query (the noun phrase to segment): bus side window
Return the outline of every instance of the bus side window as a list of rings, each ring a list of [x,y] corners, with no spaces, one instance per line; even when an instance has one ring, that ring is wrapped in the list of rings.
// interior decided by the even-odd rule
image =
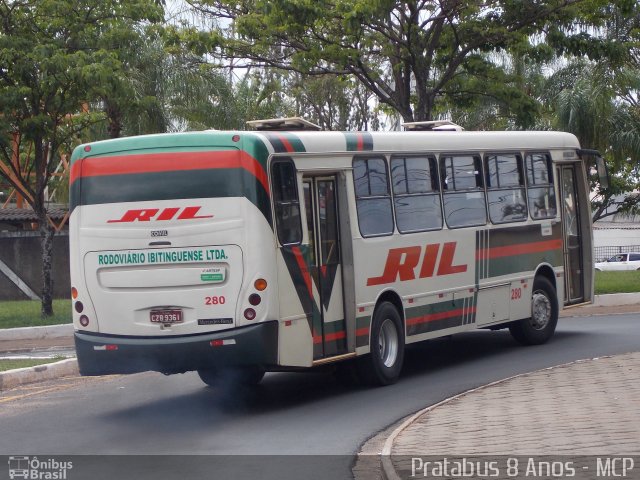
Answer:
[[[391,160],[391,171],[394,201],[398,231],[402,233],[406,233],[440,229],[443,224],[441,206],[436,159],[431,156],[416,156],[400,157],[394,156]]]
[[[472,226],[485,225],[487,221],[486,208],[486,202],[483,184],[481,158],[477,155],[445,155],[440,157],[440,170],[445,216],[448,227],[453,228]]]
[[[527,216],[527,207],[525,197],[524,177],[521,156],[517,154],[493,154],[485,156],[485,166],[489,213],[492,223],[496,224],[500,223],[526,221]]]
[[[527,154],[525,159],[529,206],[532,219],[555,218],[557,211],[555,194],[554,192],[552,162],[549,154],[543,153]]]
[[[277,233],[281,245],[299,244],[302,239],[302,233],[296,174],[295,165],[290,161],[277,161],[272,164],[272,172],[273,196]]]
[[[394,229],[388,178],[385,158],[353,158],[353,173],[358,221],[362,237],[386,235],[392,234]]]

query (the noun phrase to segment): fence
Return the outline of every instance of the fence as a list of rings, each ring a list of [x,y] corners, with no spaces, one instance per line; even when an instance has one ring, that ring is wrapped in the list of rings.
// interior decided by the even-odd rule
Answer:
[[[620,253],[635,252],[640,252],[640,245],[632,245],[630,246],[608,246],[594,247],[594,255],[595,261],[603,261],[615,255]]]

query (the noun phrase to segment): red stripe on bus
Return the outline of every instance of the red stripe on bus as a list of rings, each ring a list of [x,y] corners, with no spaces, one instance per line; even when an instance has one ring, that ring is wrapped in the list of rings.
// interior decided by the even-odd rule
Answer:
[[[333,333],[330,334],[326,334],[324,337],[324,341],[333,341],[346,338],[346,333],[345,331],[342,331]],[[322,335],[314,335],[313,339],[313,343],[316,344],[322,343],[323,339]]]
[[[289,141],[285,136],[280,134],[276,134],[276,135],[279,141],[280,140],[283,146],[287,152],[294,152],[295,150]]]
[[[425,315],[408,319],[406,323],[408,326],[422,323],[426,323],[430,322],[458,316],[462,316],[467,314],[476,312],[476,307],[472,307],[468,308],[463,308],[442,312],[430,314]]]
[[[301,272],[310,297],[313,299],[313,294],[311,282],[311,277],[307,266],[305,262],[301,251],[299,247],[296,246],[292,248],[296,261]]]
[[[492,247],[488,249],[481,250],[485,257],[489,259],[533,253],[543,252],[553,250],[557,250],[562,248],[562,239],[554,239],[554,240],[526,243],[514,245],[497,247]]]
[[[358,151],[362,151],[364,148],[364,135],[362,134],[357,134],[357,149]]]
[[[333,341],[341,339],[346,338],[346,332],[344,331],[338,331],[340,332],[336,332],[324,335],[325,341]]]
[[[356,330],[355,333],[356,336],[368,336],[369,332],[369,328],[368,327],[364,327]]]
[[[139,154],[102,157],[92,157],[80,160],[74,163],[71,170],[70,183],[82,177],[164,172],[224,168],[242,168],[255,176],[269,194],[268,177],[262,165],[254,158],[243,151],[229,150],[221,151],[179,152]]]

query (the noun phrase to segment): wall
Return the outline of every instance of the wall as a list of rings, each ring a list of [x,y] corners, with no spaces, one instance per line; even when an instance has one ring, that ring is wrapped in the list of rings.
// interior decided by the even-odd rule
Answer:
[[[615,228],[615,226],[608,228],[594,228],[594,247],[611,246],[628,246],[640,244],[640,223],[637,228]]]
[[[40,250],[40,237],[38,232],[0,232],[0,259],[16,274],[39,296],[42,289],[42,266]],[[70,298],[69,247],[69,241],[68,232],[62,231],[54,237],[52,263],[52,271],[54,282],[54,298]],[[0,271],[0,300],[20,300],[29,298]]]

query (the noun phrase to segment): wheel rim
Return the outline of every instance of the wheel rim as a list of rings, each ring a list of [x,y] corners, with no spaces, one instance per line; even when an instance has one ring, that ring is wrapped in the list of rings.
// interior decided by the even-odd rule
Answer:
[[[531,324],[534,329],[541,330],[547,326],[551,318],[552,310],[551,302],[547,295],[542,291],[534,291],[532,298],[532,309]]]
[[[399,345],[398,333],[393,320],[388,318],[383,321],[380,331],[379,338],[379,348],[380,358],[385,367],[390,368],[396,363]]]

